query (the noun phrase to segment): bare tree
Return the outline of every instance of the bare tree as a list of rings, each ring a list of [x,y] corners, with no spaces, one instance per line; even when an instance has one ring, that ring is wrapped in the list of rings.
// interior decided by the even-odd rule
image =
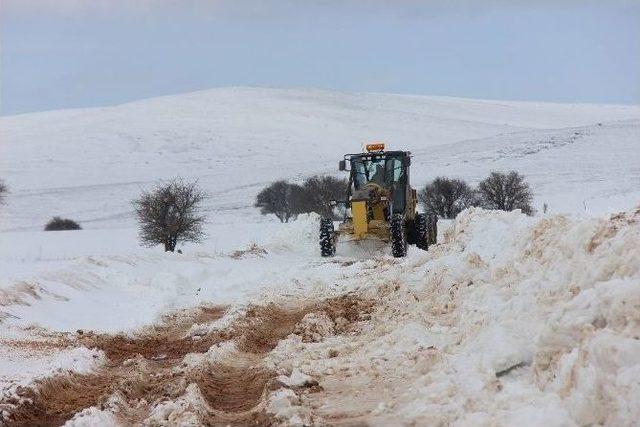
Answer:
[[[60,216],[55,216],[46,224],[44,230],[47,231],[53,231],[74,230],[80,230],[81,226],[73,220],[59,217]]]
[[[442,177],[438,177],[422,189],[419,195],[422,202],[427,213],[433,213],[443,218],[454,218],[463,210],[472,206],[477,206],[479,202],[475,192],[464,180]]]
[[[488,209],[495,209],[509,211],[516,209],[520,209],[524,213],[528,215],[533,215],[533,210],[532,205],[533,195],[529,186],[525,181],[523,176],[514,171],[511,171],[507,174],[496,172],[492,172],[489,176],[479,183],[478,188],[481,200],[481,205]]]
[[[331,218],[338,219],[330,202],[333,200],[345,200],[348,184],[347,179],[339,179],[332,176],[319,176],[317,175],[307,178],[299,190],[292,193],[292,201],[295,213],[314,212],[325,218]]]
[[[0,179],[0,205],[4,203],[6,196],[8,192],[8,188],[4,181]]]
[[[292,202],[292,193],[300,191],[299,186],[293,185],[284,180],[280,180],[273,183],[259,192],[256,197],[256,201],[254,206],[260,209],[262,215],[273,214],[282,222],[287,222],[298,213],[294,210]]]
[[[177,242],[199,242],[204,235],[203,230],[205,216],[200,213],[202,201],[206,198],[206,193],[199,189],[196,182],[185,182],[179,178],[175,178],[166,183],[160,183],[151,191],[142,193],[140,197],[132,202],[134,206],[140,228],[139,235],[143,244],[147,246],[153,246],[157,244],[163,244],[165,251],[174,252]]]

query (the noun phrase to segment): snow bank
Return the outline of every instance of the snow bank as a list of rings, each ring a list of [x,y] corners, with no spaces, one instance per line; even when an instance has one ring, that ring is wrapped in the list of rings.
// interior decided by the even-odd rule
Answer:
[[[537,350],[534,360],[534,371],[538,385],[543,389],[553,391],[562,397],[575,420],[580,424],[628,425],[640,418],[640,209],[632,213],[616,215],[605,221],[600,221],[588,227],[580,226],[566,227],[565,237],[559,237],[556,243],[562,250],[556,252],[557,256],[546,253],[539,257],[545,265],[561,274],[564,280],[549,289],[557,303],[552,306],[548,320],[537,337]],[[537,244],[546,243],[543,238]]]
[[[306,334],[308,328],[300,328],[277,346],[267,363],[280,373],[301,372],[318,379],[325,392],[317,401],[297,404],[321,408],[315,414],[366,414],[372,424],[402,423],[462,425],[635,425],[640,415],[640,209],[605,219],[578,219],[561,216],[530,218],[518,212],[500,212],[471,209],[462,213],[448,230],[442,244],[432,247],[428,253],[413,252],[401,263],[372,260],[370,273],[361,265],[362,299],[373,294],[377,302],[370,321],[361,321],[351,334],[340,334],[323,325],[322,333]],[[315,325],[317,319],[328,321],[322,313],[308,314],[302,324]]]
[[[640,370],[640,251],[640,209],[603,220],[574,220],[561,216],[533,219],[517,213],[488,212],[476,209],[463,213],[455,223],[447,247],[449,254],[428,264],[427,285],[421,289],[428,292],[432,282],[444,284],[452,295],[450,302],[458,321],[457,328],[461,341],[451,359],[453,366],[461,372],[472,373],[460,383],[472,388],[476,377],[476,386],[486,388],[488,378],[508,375],[510,369],[524,368],[539,391],[555,393],[562,401],[561,405],[578,424],[628,425],[640,418]]]

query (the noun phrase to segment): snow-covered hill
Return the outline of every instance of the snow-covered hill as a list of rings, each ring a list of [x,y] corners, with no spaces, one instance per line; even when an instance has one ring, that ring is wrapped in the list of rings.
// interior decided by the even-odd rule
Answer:
[[[439,97],[341,93],[316,90],[227,88],[145,100],[112,107],[45,112],[0,118],[0,136],[2,143],[0,174],[13,190],[0,224],[3,230],[39,230],[52,215],[61,214],[82,221],[86,228],[131,227],[129,200],[155,180],[178,175],[197,178],[213,196],[209,206],[220,215],[228,211],[256,214],[250,207],[257,190],[273,179],[285,177],[294,179],[316,173],[336,173],[336,163],[344,153],[359,151],[363,142],[382,140],[391,148],[412,150],[415,154],[414,180],[417,186],[442,173],[476,181],[494,169],[516,168],[528,175],[536,191],[538,207],[547,202],[552,212],[579,211],[595,214],[627,208],[640,199],[639,180],[640,106],[572,105],[475,100]]]

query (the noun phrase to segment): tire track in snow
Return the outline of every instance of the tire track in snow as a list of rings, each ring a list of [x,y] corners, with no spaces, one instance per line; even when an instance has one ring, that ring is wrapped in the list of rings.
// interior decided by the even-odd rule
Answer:
[[[276,379],[278,374],[264,366],[263,359],[283,339],[293,333],[304,333],[298,325],[308,313],[322,312],[334,319],[346,319],[347,323],[358,321],[361,312],[371,310],[372,303],[360,301],[351,294],[314,303],[301,301],[285,307],[274,305],[252,306],[229,326],[221,329],[211,328],[204,333],[193,332],[193,325],[210,325],[224,315],[225,307],[200,307],[192,312],[173,315],[147,333],[133,336],[119,335],[97,335],[80,331],[78,339],[65,341],[68,346],[81,345],[102,350],[108,361],[103,367],[89,374],[64,374],[41,380],[28,387],[18,387],[15,394],[0,400],[0,421],[6,426],[61,425],[69,421],[96,422],[96,412],[119,424],[172,425],[190,420],[202,425],[269,425],[277,422],[266,409],[269,393],[287,386]],[[320,391],[313,387],[305,392]]]

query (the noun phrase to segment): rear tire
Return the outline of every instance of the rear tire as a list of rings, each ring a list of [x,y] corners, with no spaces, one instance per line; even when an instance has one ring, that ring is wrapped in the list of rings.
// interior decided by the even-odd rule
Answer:
[[[320,237],[319,241],[320,243],[321,257],[330,257],[334,256],[336,251],[335,234],[334,226],[332,218],[322,218],[320,222]]]
[[[416,245],[418,240],[418,236],[416,232],[416,222],[417,218],[412,219],[414,220],[406,220],[405,224],[407,231],[407,241],[408,245]]]
[[[395,214],[391,216],[390,227],[392,251],[393,256],[397,258],[406,256],[407,250],[407,236],[404,217],[402,214]]]
[[[427,251],[430,243],[429,229],[428,218],[426,214],[421,213],[417,213],[415,217],[415,221],[414,223],[416,239],[416,245],[418,248]]]

